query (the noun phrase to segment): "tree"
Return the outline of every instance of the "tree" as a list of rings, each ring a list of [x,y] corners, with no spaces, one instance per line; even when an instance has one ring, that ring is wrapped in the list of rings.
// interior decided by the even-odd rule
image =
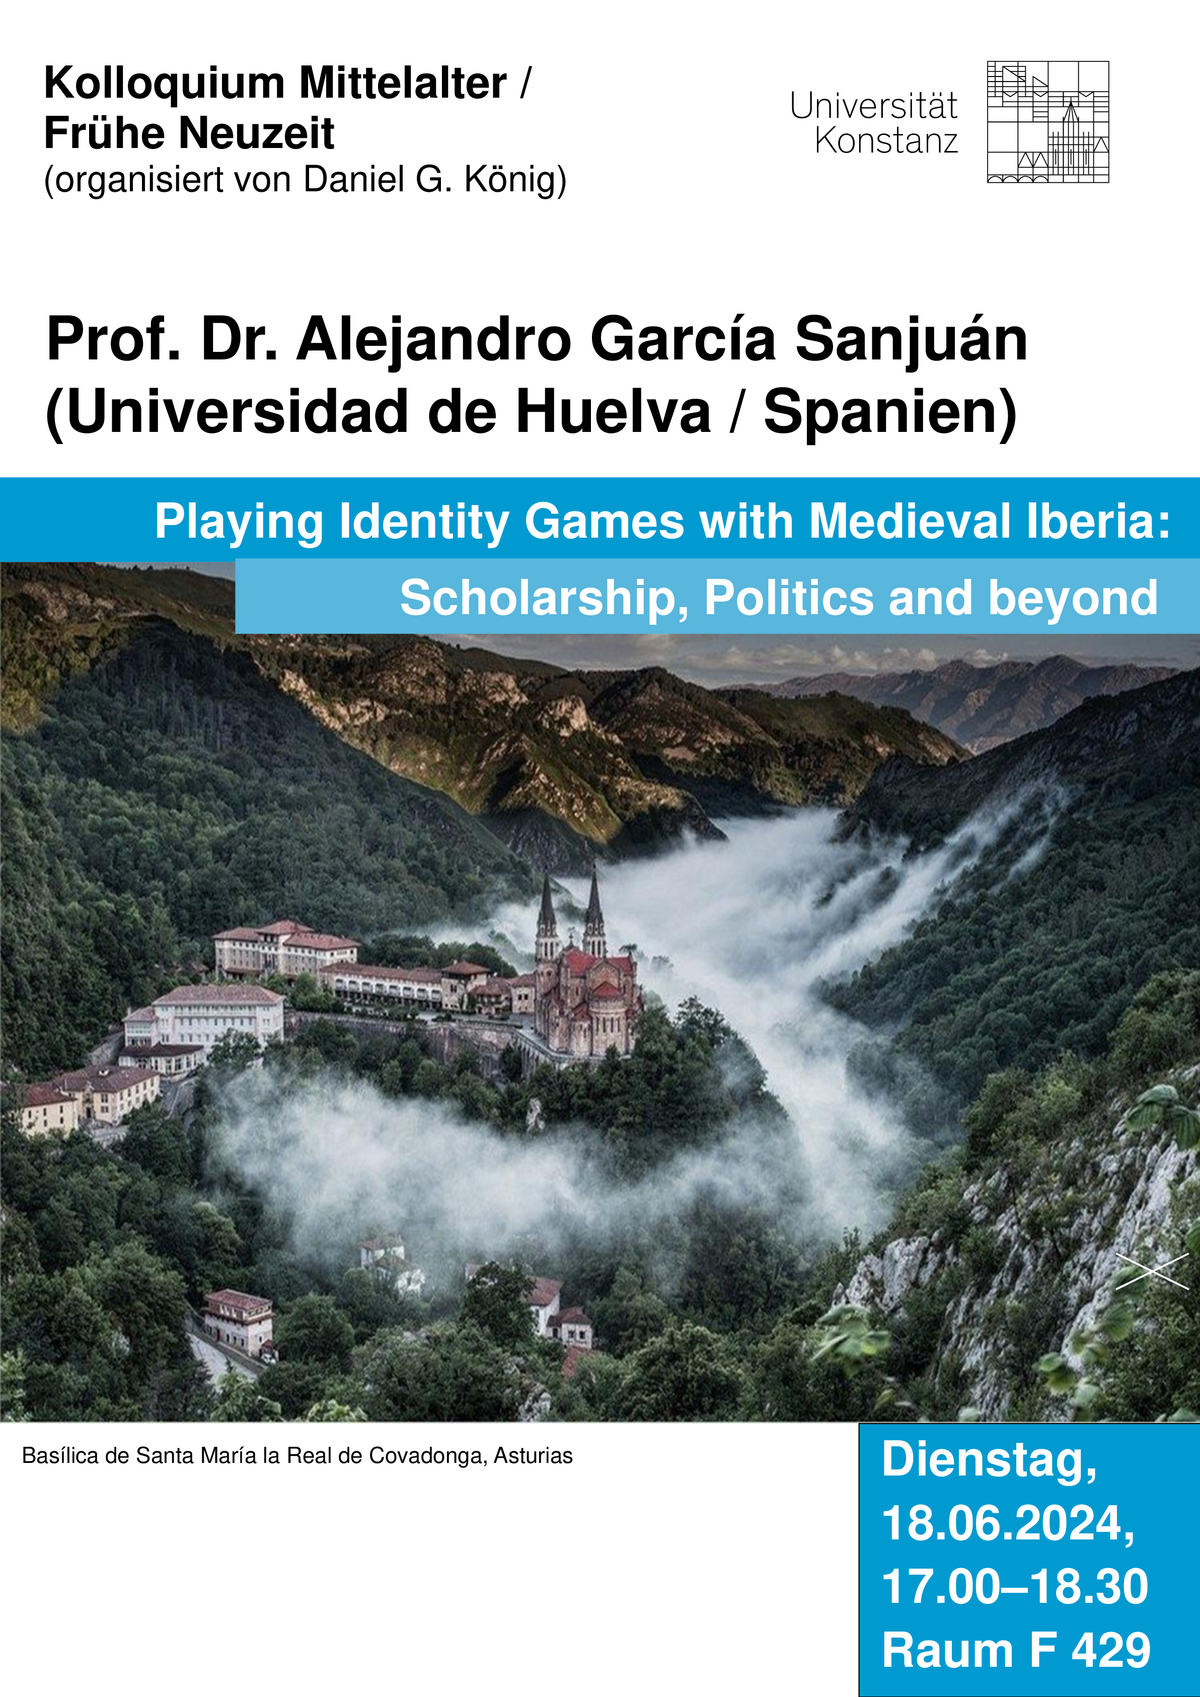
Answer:
[[[20,1350],[0,1354],[0,1421],[7,1423],[20,1423],[29,1420],[25,1400],[25,1358]]]
[[[282,1421],[283,1415],[279,1404],[262,1394],[254,1380],[247,1377],[229,1365],[217,1391],[216,1404],[210,1415],[211,1420],[221,1422],[273,1423]]]
[[[349,1392],[371,1419],[414,1421],[504,1421],[514,1419],[524,1393],[520,1377],[511,1370],[510,1356],[476,1327],[442,1322],[419,1334],[407,1334],[395,1329],[381,1331],[357,1353]]]
[[[281,1360],[269,1367],[258,1380],[259,1394],[279,1405],[284,1419],[293,1420],[304,1418],[308,1409],[328,1396],[331,1390],[331,1369],[323,1364],[310,1361]]]
[[[14,1210],[6,1208],[2,1232],[0,1236],[0,1282],[7,1286],[18,1273],[40,1271],[40,1265],[37,1238],[28,1220]]]
[[[617,1417],[626,1420],[662,1421],[733,1419],[744,1387],[743,1375],[726,1357],[717,1336],[703,1327],[677,1322],[628,1358],[626,1375],[617,1399]]]
[[[515,1265],[505,1266],[494,1261],[480,1267],[468,1284],[461,1311],[462,1322],[476,1326],[502,1347],[515,1348],[530,1342],[536,1332],[531,1303],[532,1279],[526,1271]]]
[[[60,1270],[80,1262],[85,1254],[86,1244],[76,1216],[64,1196],[55,1196],[37,1217],[35,1224],[38,1257],[42,1266],[51,1271]]]
[[[366,1422],[367,1416],[361,1408],[340,1402],[334,1398],[326,1398],[313,1404],[304,1415],[304,1420],[309,1423],[343,1423]]]
[[[141,1384],[149,1390],[159,1370],[193,1361],[186,1337],[187,1310],[183,1277],[137,1242],[118,1245],[111,1255],[89,1263],[84,1270],[85,1284],[127,1346],[130,1365]]]
[[[261,1052],[257,1041],[250,1033],[229,1030],[213,1045],[208,1058],[209,1064],[214,1070],[230,1073],[241,1072],[258,1060]]]
[[[309,1294],[299,1299],[282,1319],[278,1333],[279,1349],[286,1360],[346,1367],[355,1342],[353,1328],[332,1297],[321,1294]]]
[[[814,1360],[813,1335],[809,1327],[790,1317],[780,1322],[752,1353],[753,1408],[758,1418],[779,1421],[820,1421],[868,1420],[880,1417],[873,1411],[885,1381],[881,1372],[868,1366],[849,1373],[842,1358],[824,1357],[819,1363]]]
[[[191,1152],[180,1121],[171,1117],[161,1103],[154,1102],[137,1109],[128,1119],[120,1153],[124,1158],[135,1161],[147,1172],[171,1184],[186,1184],[191,1176]]]
[[[420,1305],[411,1295],[401,1295],[390,1280],[381,1279],[361,1268],[355,1266],[344,1273],[337,1289],[337,1302],[353,1326],[356,1340],[360,1342],[382,1327],[407,1324],[415,1328],[421,1312]]]
[[[659,1296],[647,1287],[643,1277],[632,1268],[622,1266],[617,1270],[608,1292],[592,1308],[607,1349],[611,1347],[618,1355],[635,1351],[660,1334],[668,1325],[669,1311]]]
[[[308,972],[298,976],[288,992],[291,1005],[298,1010],[325,1013],[336,1012],[341,1005],[336,995]]]

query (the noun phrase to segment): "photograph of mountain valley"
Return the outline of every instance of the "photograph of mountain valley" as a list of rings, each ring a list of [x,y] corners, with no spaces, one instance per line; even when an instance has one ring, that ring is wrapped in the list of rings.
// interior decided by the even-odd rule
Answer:
[[[185,567],[7,564],[2,573],[2,1413],[7,1421],[1191,1421],[1200,1402],[1200,637],[977,638],[860,639],[853,649],[809,638],[244,636],[234,633],[234,580]]]

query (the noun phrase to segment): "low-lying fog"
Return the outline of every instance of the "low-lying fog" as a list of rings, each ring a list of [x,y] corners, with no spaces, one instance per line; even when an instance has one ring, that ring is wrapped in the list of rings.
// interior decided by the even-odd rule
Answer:
[[[822,1003],[821,981],[849,974],[900,939],[1022,810],[1016,802],[1004,812],[970,821],[939,849],[905,860],[903,841],[838,841],[836,813],[814,808],[764,820],[723,822],[726,842],[688,844],[666,855],[600,871],[609,950],[635,944],[641,981],[673,1010],[690,995],[719,1010],[756,1052],[791,1122],[809,1177],[810,1202],[791,1224],[799,1240],[814,1246],[850,1225],[874,1228],[885,1218],[894,1184],[920,1157],[896,1106],[857,1087],[846,1059],[868,1033]],[[223,1107],[223,1144],[245,1173],[292,1216],[297,1251],[313,1257],[370,1229],[401,1229],[418,1217],[431,1238],[484,1256],[513,1253],[524,1239],[550,1243],[563,1226],[602,1240],[627,1225],[676,1218],[692,1194],[718,1186],[739,1202],[766,1201],[754,1128],[735,1126],[721,1147],[683,1159],[634,1186],[601,1183],[586,1154],[586,1139],[509,1140],[427,1101],[385,1099],[366,1084],[323,1081],[280,1097],[267,1075],[240,1080]],[[515,963],[530,965],[537,902],[505,905],[493,916],[490,937]],[[560,899],[559,934],[565,944],[573,920]],[[578,903],[586,900],[586,881],[564,881]],[[921,1127],[926,1138],[947,1131],[948,1123]]]
[[[1012,820],[1017,806],[970,821],[935,851],[906,860],[903,840],[839,841],[837,812],[810,808],[763,820],[721,820],[726,842],[690,842],[667,856],[601,869],[601,892],[610,951],[635,943],[641,984],[661,996],[672,1011],[690,995],[719,1010],[755,1051],[797,1132],[812,1176],[814,1216],[809,1224],[830,1230],[878,1224],[880,1190],[903,1166],[912,1141],[897,1111],[880,1098],[865,1096],[847,1075],[847,1056],[868,1034],[860,1024],[830,1009],[818,993],[823,980],[847,976],[897,942]],[[494,941],[527,964],[537,909],[511,905],[495,915]],[[586,904],[587,880],[561,880],[581,908]],[[565,941],[569,923],[560,912],[559,931]],[[948,1126],[922,1127],[933,1138]]]

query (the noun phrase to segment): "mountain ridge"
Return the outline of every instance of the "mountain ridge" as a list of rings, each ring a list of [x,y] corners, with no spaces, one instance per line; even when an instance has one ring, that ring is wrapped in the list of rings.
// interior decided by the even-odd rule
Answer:
[[[247,654],[262,675],[346,743],[398,776],[447,796],[540,870],[580,871],[598,854],[615,857],[648,852],[686,836],[721,837],[714,816],[817,803],[841,807],[854,800],[878,765],[897,753],[919,762],[949,763],[965,757],[956,742],[895,707],[878,708],[839,696],[785,703],[753,690],[711,691],[657,666],[635,670],[576,670],[443,643],[427,636],[238,636],[233,629],[231,582],[173,569],[123,569],[77,564],[5,567],[3,611],[6,655],[5,721],[10,729],[29,730],[57,687],[119,649],[145,620],[164,619],[197,636]]]
[[[1119,694],[1175,675],[1176,668],[1119,664],[1089,665],[1064,654],[1054,654],[1037,661],[1006,660],[986,667],[958,658],[933,668],[873,674],[836,672],[764,686],[769,693],[792,698],[835,690],[875,704],[902,707],[951,736],[977,755],[1014,737],[1045,728],[1089,698]]]
[[[1099,1051],[1133,995],[1156,974],[1200,963],[1200,672],[1199,668],[1115,697],[1096,697],[1049,727],[938,773],[936,784],[913,764],[897,759],[879,769],[842,820],[844,831],[905,835],[917,857],[959,830],[976,839],[977,860],[900,943],[827,992],[834,1004],[882,1032],[964,1098],[976,1094],[988,1074],[1015,1064],[1041,1065],[1067,1049],[1086,1057]]]

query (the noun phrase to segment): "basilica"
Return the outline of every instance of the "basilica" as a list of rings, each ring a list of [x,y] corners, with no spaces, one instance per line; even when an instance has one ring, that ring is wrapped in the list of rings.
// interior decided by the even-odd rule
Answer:
[[[553,1051],[579,1059],[598,1059],[612,1050],[627,1056],[636,1044],[636,1023],[642,1004],[637,984],[637,969],[632,954],[609,955],[596,875],[594,870],[581,949],[571,937],[565,950],[559,940],[549,878],[545,879],[536,936],[534,984],[534,1030]]]

